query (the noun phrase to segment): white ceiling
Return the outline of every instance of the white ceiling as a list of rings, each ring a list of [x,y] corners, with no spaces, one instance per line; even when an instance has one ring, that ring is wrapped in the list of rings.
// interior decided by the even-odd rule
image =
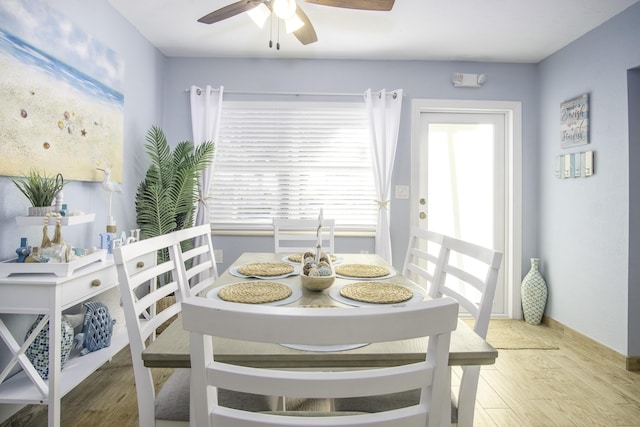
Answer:
[[[167,56],[176,57],[323,58],[352,59],[425,60],[456,60],[536,63],[563,47],[640,0],[396,0],[393,9],[388,12],[380,12],[344,9],[297,1],[313,24],[319,39],[316,43],[304,46],[292,35],[280,34],[280,50],[268,47],[270,29],[268,24],[261,30],[251,20],[246,13],[209,25],[199,23],[196,19],[237,0],[108,0],[147,39]],[[274,47],[277,36],[274,28]]]

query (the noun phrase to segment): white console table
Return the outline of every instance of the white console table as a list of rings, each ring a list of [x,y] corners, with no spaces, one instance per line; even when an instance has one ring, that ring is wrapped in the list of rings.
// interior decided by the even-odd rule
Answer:
[[[62,397],[128,344],[128,339],[124,320],[116,323],[111,341],[111,346],[82,356],[74,356],[74,351],[61,371],[61,319],[64,311],[90,299],[99,298],[112,288],[119,295],[116,269],[111,256],[104,261],[98,261],[81,268],[68,277],[57,277],[52,274],[19,274],[0,279],[0,314],[44,314],[49,320],[49,380],[43,380],[25,355],[26,347],[22,344],[24,336],[14,336],[0,317],[0,336],[12,354],[7,366],[0,366],[0,404],[48,404],[48,425],[56,427],[60,425],[60,401]],[[13,376],[9,376],[17,365],[23,369]],[[110,312],[120,309],[118,300],[115,307],[109,306]],[[142,268],[144,264],[138,262],[138,267]]]

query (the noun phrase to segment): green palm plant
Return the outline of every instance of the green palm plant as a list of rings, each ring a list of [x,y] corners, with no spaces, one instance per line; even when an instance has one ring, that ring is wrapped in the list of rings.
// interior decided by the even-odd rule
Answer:
[[[179,142],[172,152],[163,131],[158,126],[154,126],[147,132],[145,148],[151,160],[151,164],[147,171],[144,179],[138,186],[135,202],[136,207],[137,223],[141,231],[141,238],[146,239],[193,226],[195,209],[199,199],[198,178],[201,174],[213,160],[214,148],[213,142],[205,142],[195,147],[193,143],[189,141]]]

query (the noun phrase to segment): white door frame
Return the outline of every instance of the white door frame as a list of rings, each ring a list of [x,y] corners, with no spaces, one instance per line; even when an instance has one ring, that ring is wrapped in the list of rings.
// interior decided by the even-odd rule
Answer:
[[[521,103],[512,101],[453,100],[433,99],[413,99],[411,110],[411,170],[410,219],[412,226],[418,226],[419,199],[418,170],[419,172],[420,117],[421,113],[488,113],[503,114],[505,118],[505,157],[507,170],[505,171],[506,211],[505,250],[502,267],[505,271],[506,301],[506,315],[510,318],[520,319],[522,315],[520,294],[522,245],[522,122]]]

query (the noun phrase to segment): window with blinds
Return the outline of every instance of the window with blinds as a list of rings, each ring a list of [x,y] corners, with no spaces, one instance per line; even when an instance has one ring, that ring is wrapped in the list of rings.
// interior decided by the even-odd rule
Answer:
[[[209,193],[210,219],[215,229],[272,229],[272,218],[306,219],[317,218],[320,208],[324,209],[324,218],[336,218],[336,229],[358,231],[375,230],[377,211],[367,119],[364,104],[357,103],[245,102],[223,102],[219,137],[216,143],[213,177]]]

